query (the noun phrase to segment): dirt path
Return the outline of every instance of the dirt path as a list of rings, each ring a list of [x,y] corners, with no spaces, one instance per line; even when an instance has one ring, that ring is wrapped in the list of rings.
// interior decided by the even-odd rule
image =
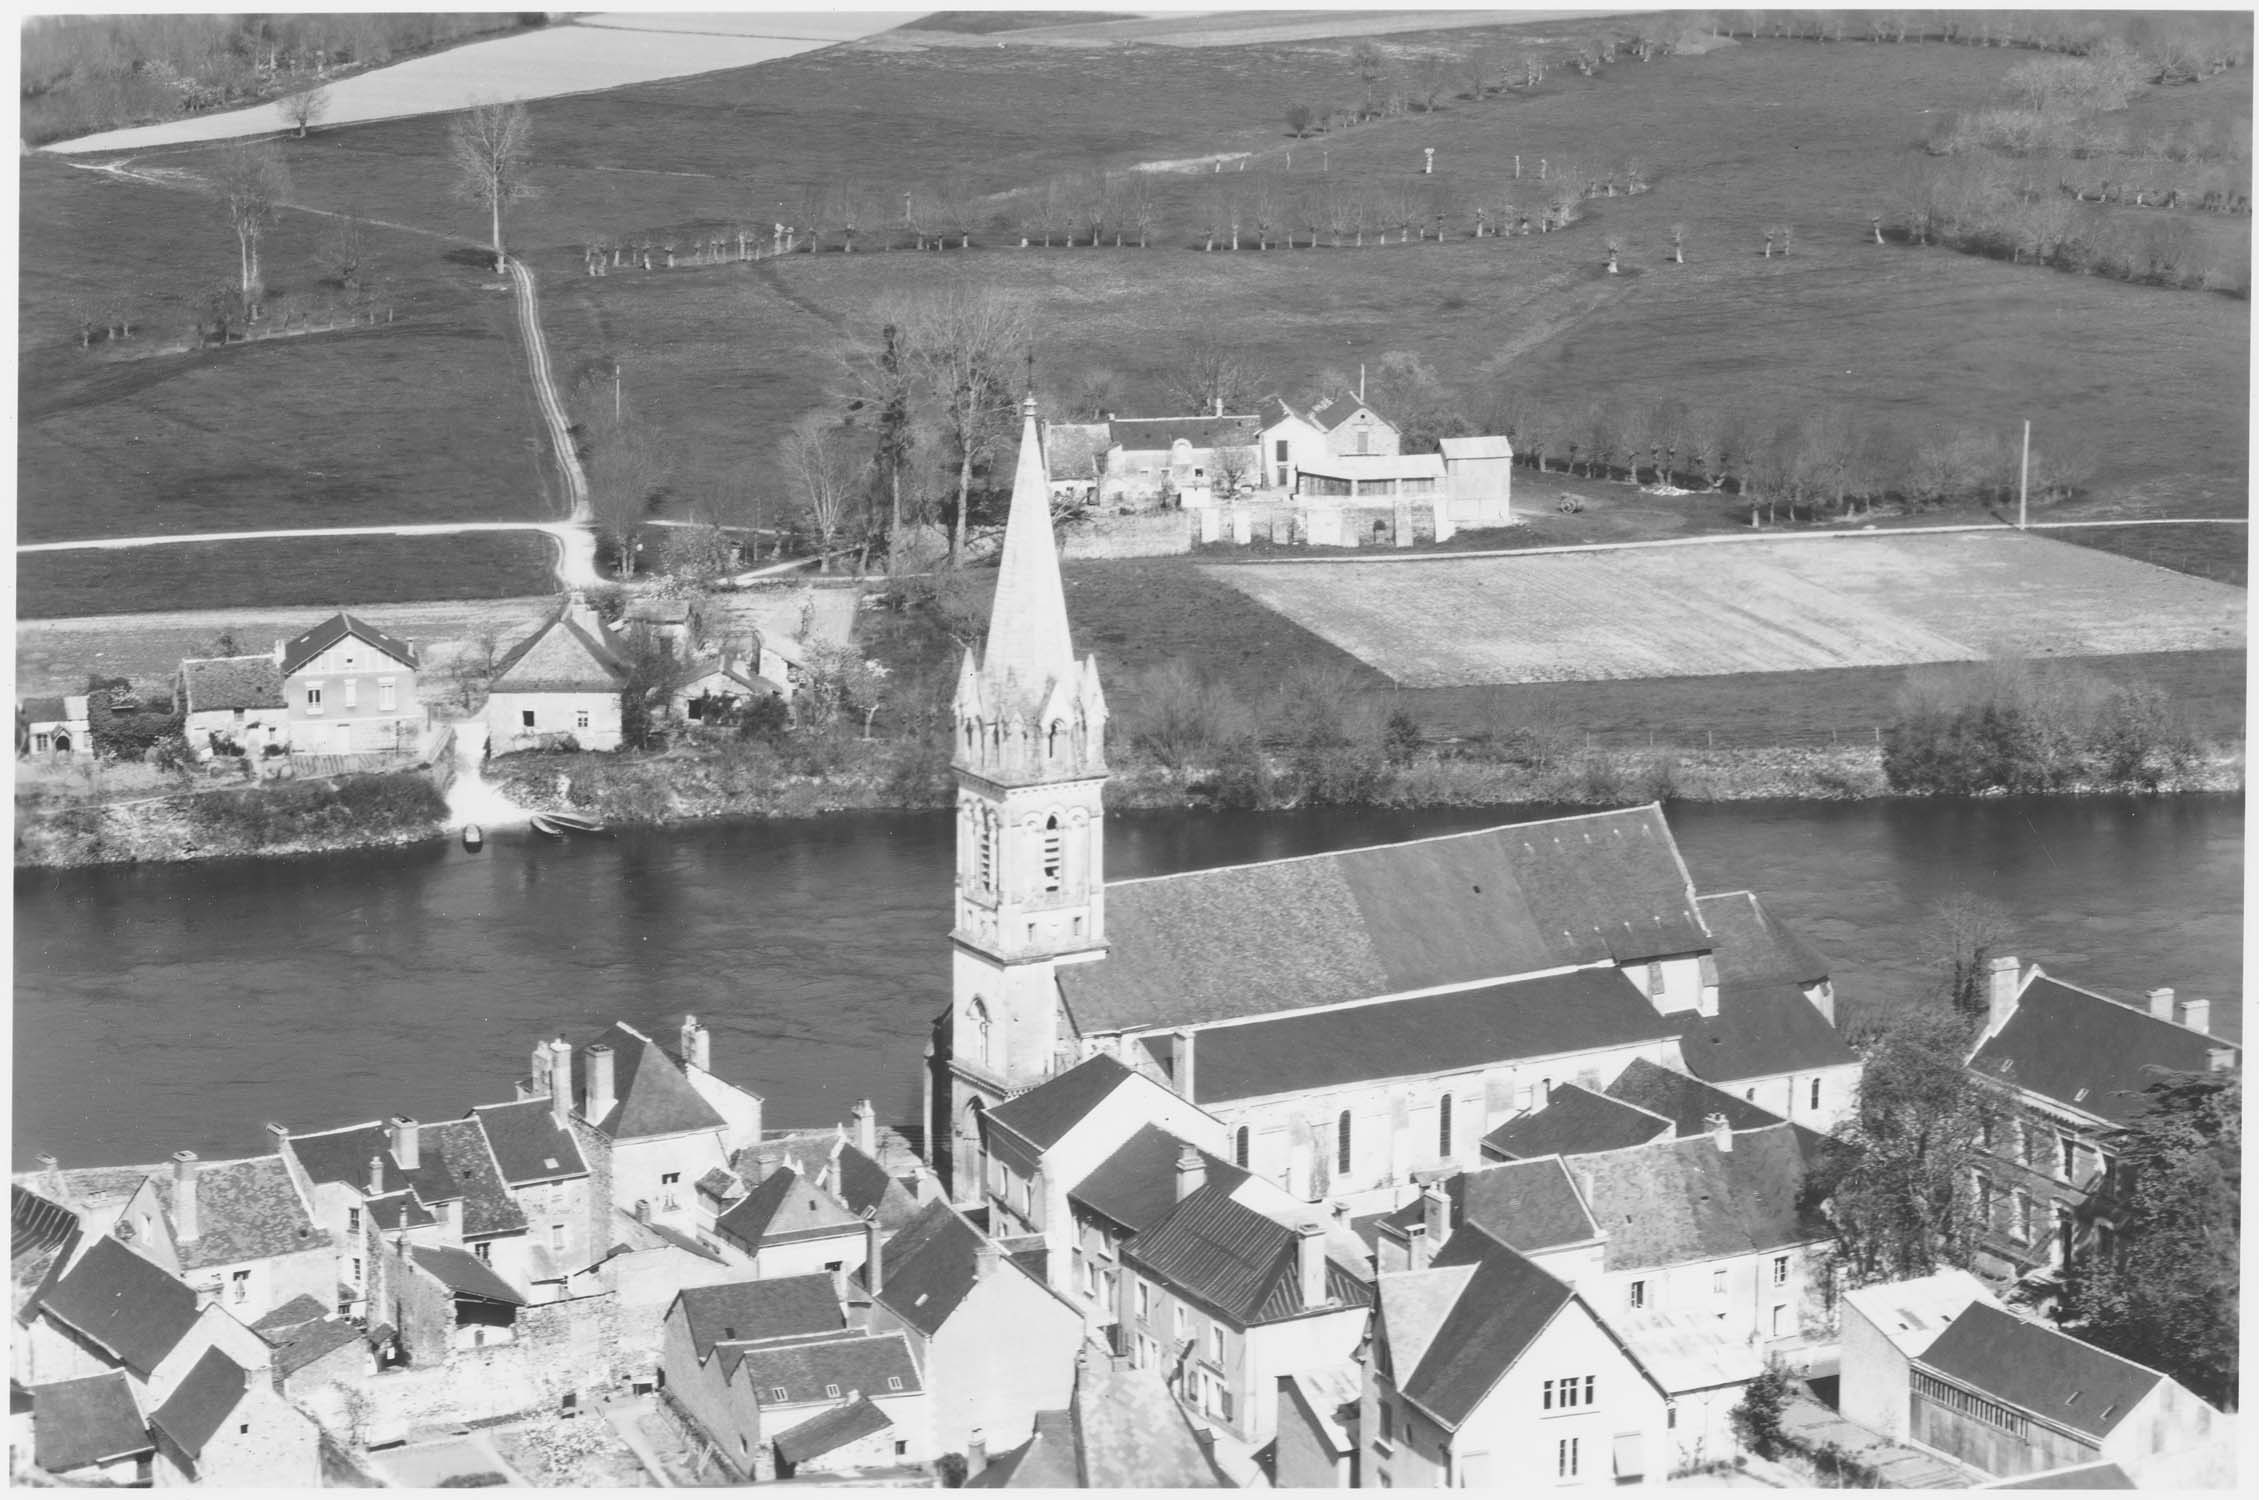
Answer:
[[[567,418],[553,381],[546,340],[541,323],[534,275],[517,257],[505,257],[513,285],[528,362],[530,379],[550,437],[554,458],[565,484],[571,521],[585,526],[592,520],[587,481],[570,435]]]

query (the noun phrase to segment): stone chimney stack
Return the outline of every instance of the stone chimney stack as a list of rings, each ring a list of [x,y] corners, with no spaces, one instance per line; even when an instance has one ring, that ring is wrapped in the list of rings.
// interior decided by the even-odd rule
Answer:
[[[985,1235],[978,1245],[975,1258],[975,1279],[979,1282],[988,1279],[998,1272],[1000,1264],[1000,1250],[996,1242]]]
[[[1408,1270],[1419,1271],[1428,1269],[1435,1250],[1426,1224],[1419,1222],[1408,1226]]]
[[[1440,1184],[1435,1181],[1426,1185],[1422,1191],[1423,1221],[1433,1252],[1442,1247],[1450,1236],[1452,1229],[1451,1205],[1447,1195]]]
[[[2159,987],[2148,991],[2146,995],[2149,1015],[2158,1020],[2174,1023],[2175,989],[2170,987]]]
[[[2017,1003],[2020,980],[2020,967],[2017,957],[2007,954],[1990,959],[1988,977],[1988,1029],[1993,1035],[2008,1022]]]
[[[1170,1061],[1173,1089],[1190,1103],[1195,1102],[1195,1035],[1192,1028],[1180,1028],[1172,1033],[1170,1048]]]
[[[587,1071],[587,1098],[584,1109],[584,1118],[594,1126],[612,1111],[615,1103],[614,1081],[614,1055],[610,1046],[600,1043],[591,1045],[585,1052]]]
[[[1328,1305],[1324,1226],[1317,1222],[1309,1222],[1296,1229],[1297,1242],[1296,1249],[1300,1294],[1300,1306],[1309,1310]]]
[[[177,1240],[185,1242],[198,1240],[201,1234],[198,1195],[198,1162],[195,1152],[182,1150],[173,1154],[173,1216]]]
[[[877,1159],[877,1129],[875,1108],[869,1098],[859,1099],[853,1110],[855,1147],[867,1156]]]
[[[972,1479],[984,1472],[988,1462],[987,1445],[982,1429],[978,1427],[969,1432],[966,1447],[966,1479]]]
[[[43,1153],[37,1158],[42,1191],[55,1202],[69,1205],[69,1192],[60,1168],[59,1158],[51,1153]]]
[[[2193,998],[2178,1003],[2178,1023],[2195,1033],[2208,1034],[2210,1017],[2210,1002],[2204,998]]]
[[[1726,1154],[1734,1150],[1733,1136],[1728,1118],[1724,1113],[1716,1112],[1705,1116],[1705,1124],[1717,1151]]]
[[[552,1116],[555,1128],[565,1130],[573,1105],[572,1070],[572,1048],[561,1036],[547,1044],[549,1088],[552,1105]]]
[[[384,1170],[382,1156],[374,1155],[369,1159],[366,1191],[368,1195],[374,1197],[383,1195],[384,1190]]]
[[[884,1284],[883,1237],[876,1210],[868,1209],[864,1217],[864,1230],[867,1288],[870,1294],[877,1298]]]
[[[552,1091],[550,1052],[551,1044],[546,1038],[534,1044],[531,1061],[529,1079],[529,1096],[535,1098],[549,1097]]]
[[[420,1165],[420,1150],[418,1123],[404,1114],[389,1118],[392,1152],[396,1162],[404,1172],[416,1172]]]
[[[1183,1201],[1203,1188],[1207,1180],[1207,1170],[1198,1149],[1191,1145],[1184,1145],[1175,1162],[1175,1201]]]
[[[711,1071],[709,1036],[708,1030],[691,1014],[686,1014],[680,1029],[680,1055],[685,1065],[697,1067],[703,1071]]]

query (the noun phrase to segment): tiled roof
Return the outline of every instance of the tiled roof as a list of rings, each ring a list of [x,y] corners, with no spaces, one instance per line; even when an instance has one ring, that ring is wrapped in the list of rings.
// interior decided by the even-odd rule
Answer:
[[[1270,428],[1284,421],[1292,420],[1312,424],[1307,415],[1296,410],[1279,394],[1269,394],[1258,403],[1257,420],[1262,428]]]
[[[420,1165],[411,1176],[420,1197],[429,1204],[462,1198],[462,1232],[470,1238],[525,1230],[528,1221],[507,1188],[479,1117],[420,1125],[418,1135]]]
[[[329,1232],[316,1228],[280,1156],[266,1156],[235,1162],[199,1164],[196,1177],[199,1238],[177,1244],[184,1271],[327,1248],[333,1243]],[[178,1210],[173,1175],[159,1172],[154,1178],[178,1232]]]
[[[821,1273],[684,1289],[678,1296],[698,1358],[704,1361],[717,1342],[758,1341],[840,1331],[846,1324],[831,1276]]]
[[[1575,1299],[1570,1288],[1482,1230],[1466,1228],[1457,1232],[1434,1260],[1432,1270],[1414,1275],[1441,1276],[1467,1265],[1473,1268],[1452,1308],[1441,1321],[1413,1371],[1394,1368],[1392,1377],[1401,1393],[1450,1428],[1458,1428],[1552,1320]]]
[[[289,1148],[304,1172],[315,1183],[339,1183],[366,1194],[370,1185],[370,1162],[374,1157],[381,1162],[381,1193],[390,1194],[409,1188],[411,1182],[391,1157],[392,1136],[385,1125],[374,1122],[310,1134],[288,1136]]]
[[[694,1088],[680,1068],[657,1043],[619,1022],[595,1040],[613,1049],[616,1104],[595,1127],[615,1141],[724,1129],[725,1122]],[[588,1100],[588,1054],[586,1047],[574,1051],[576,1097]]]
[[[822,1173],[827,1162],[833,1167],[830,1188],[860,1219],[870,1211],[890,1233],[917,1216],[920,1203],[883,1161],[865,1153],[835,1130],[803,1133],[767,1140],[741,1150],[734,1159],[734,1168],[744,1180],[760,1181],[782,1165],[792,1164],[804,1172]],[[914,1157],[897,1131],[879,1131],[875,1146],[881,1155],[909,1167]]]
[[[288,1376],[314,1363],[341,1348],[361,1343],[363,1332],[351,1323],[334,1319],[323,1319],[305,1325],[294,1332],[290,1339],[279,1347],[274,1357],[274,1366],[278,1375]]]
[[[587,1175],[587,1169],[571,1132],[554,1124],[549,1098],[539,1098],[508,1104],[476,1107],[474,1113],[481,1123],[506,1184],[517,1187]]]
[[[204,1354],[152,1416],[150,1424],[192,1459],[200,1456],[206,1443],[241,1401],[249,1387],[248,1372],[216,1347]]]
[[[916,1218],[882,1247],[883,1285],[876,1299],[924,1335],[934,1335],[975,1285],[977,1253],[983,1241],[982,1233],[948,1205],[940,1202],[928,1204]],[[1021,1275],[1002,1254],[999,1274]]]
[[[124,1371],[113,1370],[90,1376],[31,1388],[35,1463],[46,1472],[59,1475],[89,1465],[150,1451],[154,1447]]]
[[[1113,1368],[1107,1360],[1089,1359],[1081,1367],[1072,1407],[1081,1487],[1096,1489],[1155,1488],[1221,1488],[1226,1484],[1191,1427],[1187,1409],[1173,1396],[1156,1369]]]
[[[410,1253],[419,1268],[431,1274],[454,1294],[517,1306],[524,1306],[526,1299],[473,1253],[450,1247],[432,1247],[411,1245]]]
[[[287,676],[296,673],[313,658],[351,635],[369,643],[413,670],[417,664],[414,651],[407,643],[384,633],[357,617],[341,612],[321,622],[285,645],[281,670]]]
[[[1055,1145],[1132,1074],[1121,1062],[1106,1054],[1098,1054],[986,1112],[986,1125],[1004,1127],[1042,1151]]]
[[[1119,1148],[1070,1189],[1070,1200],[1136,1233],[1145,1230],[1166,1216],[1177,1201],[1177,1159],[1187,1143],[1154,1125],[1144,1125]],[[1206,1181],[1231,1192],[1249,1178],[1248,1172],[1206,1152],[1200,1153],[1206,1169]]]
[[[921,1377],[906,1337],[900,1330],[886,1333],[780,1341],[739,1346],[735,1378],[742,1380],[761,1405],[790,1405],[843,1399],[852,1391],[878,1397],[920,1391]]]
[[[2017,1086],[2116,1124],[2128,1123],[2145,1108],[2144,1092],[2161,1071],[2206,1072],[2211,1050],[2236,1045],[2152,1016],[2147,1012],[2036,973],[2023,988],[2011,1018],[1979,1047],[1968,1065],[1984,1081]]]
[[[554,692],[616,692],[626,684],[629,671],[615,644],[600,633],[594,635],[564,609],[504,656],[490,681],[490,691],[505,693]]]
[[[1677,1013],[1684,1064],[1695,1078],[1721,1083],[1852,1065],[1859,1059],[1798,986],[1787,984],[1740,986],[1724,983],[1718,990],[1718,1014],[1707,1018],[1694,1011]]]
[[[63,696],[49,697],[30,697],[19,700],[17,707],[19,713],[26,722],[32,724],[64,721],[70,717]]]
[[[420,1200],[412,1190],[404,1189],[398,1192],[368,1197],[363,1201],[371,1226],[384,1230],[399,1230],[429,1227],[440,1222],[440,1214]]]
[[[180,666],[186,690],[185,712],[201,712],[221,710],[279,710],[285,707],[282,672],[272,655],[202,659],[185,659]]]
[[[1061,969],[1057,982],[1081,1030],[1089,1034],[1223,1020],[1605,961],[1644,961],[1710,947],[1690,895],[1688,876],[1661,811],[1654,805],[1239,867],[1112,884],[1107,889],[1110,959]]]
[[[1553,1157],[1485,1167],[1455,1175],[1444,1184],[1454,1226],[1477,1226],[1520,1253],[1533,1254],[1594,1241],[1602,1233],[1575,1188],[1563,1161]],[[1397,1239],[1406,1239],[1406,1229],[1423,1220],[1423,1204],[1420,1198],[1387,1215],[1383,1222]]]
[[[1831,970],[1827,959],[1770,913],[1758,896],[1748,891],[1699,897],[1700,915],[1715,939],[1714,950],[1721,983],[1725,985],[1772,984],[1807,985],[1827,978]]]
[[[1387,426],[1391,425],[1372,408],[1368,408],[1354,395],[1347,393],[1333,398],[1311,412],[1311,420],[1325,432],[1332,431],[1364,409],[1369,412],[1374,422]]]
[[[293,1331],[328,1317],[331,1310],[316,1298],[302,1293],[275,1307],[252,1324],[252,1328],[271,1343],[287,1338]]]
[[[1698,1136],[1709,1131],[1708,1116],[1722,1114],[1733,1131],[1756,1129],[1780,1123],[1782,1118],[1748,1101],[1693,1078],[1639,1058],[1628,1065],[1605,1091],[1611,1099],[1671,1120],[1676,1137]]]
[[[1113,420],[1107,424],[1109,442],[1130,451],[1164,451],[1183,439],[1197,449],[1254,444],[1259,420],[1253,415],[1229,414],[1223,417],[1203,416]]]
[[[1439,441],[1439,452],[1447,461],[1482,459],[1505,459],[1513,456],[1509,440],[1500,434],[1468,437],[1442,437]]]
[[[1042,1488],[1062,1491],[1081,1487],[1075,1427],[1069,1411],[1035,1412],[1032,1436],[1025,1443],[989,1461],[982,1473],[968,1478],[963,1488]]]
[[[43,1296],[43,1307],[62,1322],[114,1353],[130,1371],[145,1378],[197,1321],[197,1296],[185,1283],[108,1236],[99,1237]]]
[[[1671,1132],[1673,1123],[1635,1105],[1622,1102],[1573,1083],[1559,1083],[1550,1090],[1543,1108],[1512,1118],[1484,1137],[1483,1146],[1487,1152],[1506,1161],[1618,1149],[1651,1141]]]
[[[783,1244],[809,1239],[863,1234],[863,1222],[832,1194],[792,1169],[781,1167],[716,1219],[716,1233],[753,1254],[765,1244]]]
[[[892,1424],[888,1416],[863,1395],[854,1400],[816,1415],[778,1435],[775,1444],[779,1456],[790,1463],[800,1464],[863,1438],[888,1429]]]
[[[1813,1211],[1804,1212],[1799,1203],[1804,1176],[1821,1146],[1821,1138],[1788,1124],[1734,1134],[1731,1152],[1718,1151],[1710,1137],[1687,1138],[1578,1158],[1567,1165],[1606,1241],[1606,1269],[1614,1271],[1653,1268],[1793,1247],[1823,1239],[1828,1231]]]
[[[1202,1030],[1194,1048],[1196,1102],[1204,1105],[1384,1079],[1425,1076],[1519,1059],[1540,1058],[1671,1039],[1677,1030],[1616,969],[1592,968],[1432,996],[1313,1012]],[[1158,1036],[1145,1041],[1160,1061],[1169,1057],[1170,1038]]]
[[[2097,1440],[2111,1433],[2165,1377],[2158,1372],[2119,1357],[2082,1340],[1978,1302],[1970,1306],[1914,1361],[1947,1379]]]
[[[1094,479],[1100,474],[1101,461],[1110,446],[1109,426],[1104,423],[1053,423],[1045,426],[1042,444],[1049,480]]]
[[[1177,1204],[1166,1219],[1127,1242],[1125,1256],[1175,1291],[1207,1305],[1241,1327],[1286,1320],[1309,1312],[1302,1304],[1296,1231],[1234,1201],[1228,1188],[1208,1185]],[[1366,1305],[1368,1285],[1356,1274],[1330,1259],[1325,1270],[1331,1309]]]

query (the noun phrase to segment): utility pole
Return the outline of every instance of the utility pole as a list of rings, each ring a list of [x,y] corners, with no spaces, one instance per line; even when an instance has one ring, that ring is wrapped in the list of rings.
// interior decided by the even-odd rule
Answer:
[[[2021,456],[2018,529],[2025,531],[2027,527],[2027,502],[2029,455],[2030,421],[2024,418]]]
[[[617,427],[622,419],[622,367],[617,359],[615,373],[614,412]]]

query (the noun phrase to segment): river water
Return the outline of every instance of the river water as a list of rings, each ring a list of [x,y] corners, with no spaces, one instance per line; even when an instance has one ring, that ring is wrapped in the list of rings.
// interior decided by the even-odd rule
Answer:
[[[616,1016],[663,1035],[690,1009],[710,1025],[718,1071],[766,1095],[775,1123],[831,1123],[869,1093],[886,1119],[915,1119],[926,1028],[948,999],[951,821],[946,814],[715,824],[558,845],[507,833],[474,856],[451,844],[311,857],[17,874],[14,1161],[22,1169],[43,1149],[76,1163],[152,1161],[184,1146],[211,1157],[262,1150],[264,1120],[307,1130],[400,1112],[434,1120],[507,1097],[538,1037],[583,1034]],[[1752,888],[1830,957],[1847,1010],[1906,997],[1922,985],[1914,944],[1929,900],[1963,885],[1988,893],[2018,917],[2017,953],[2067,978],[2129,998],[2158,983],[2214,999],[2218,1030],[2235,1035],[2242,973],[2242,804],[2236,796],[1674,806],[1669,818],[1701,892]],[[1107,864],[1117,878],[1253,861],[1551,815],[1528,808],[1242,814],[1128,814],[1111,820]]]

